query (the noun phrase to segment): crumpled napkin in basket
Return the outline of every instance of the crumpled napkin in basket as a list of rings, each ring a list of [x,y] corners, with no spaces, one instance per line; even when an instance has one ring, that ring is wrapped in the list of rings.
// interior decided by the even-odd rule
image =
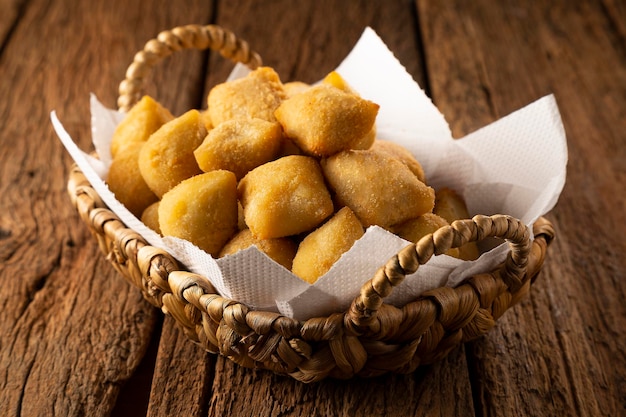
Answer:
[[[367,28],[355,47],[336,70],[364,97],[381,105],[376,126],[379,138],[394,141],[409,149],[423,165],[429,185],[435,188],[446,186],[453,188],[464,197],[471,214],[509,214],[530,225],[555,205],[565,182],[567,158],[566,138],[555,98],[547,96],[459,140],[453,140],[448,124],[442,115],[371,28]],[[347,309],[361,287],[386,261],[410,243],[376,226],[370,227],[362,238],[323,276],[313,285],[304,282],[268,258],[254,247],[221,259],[214,259],[188,242],[169,237],[163,239],[146,227],[117,201],[104,182],[110,161],[109,143],[113,130],[124,114],[107,109],[92,96],[92,127],[94,144],[100,159],[96,159],[79,150],[53,112],[51,118],[59,138],[107,205],[131,228],[139,233],[152,245],[167,250],[191,271],[206,277],[222,295],[244,303],[252,308],[273,311],[302,320]],[[434,257],[395,289],[386,302],[401,306],[427,290],[445,285],[454,286],[473,274],[491,270],[505,258],[509,246],[502,244],[484,253],[475,262],[463,261],[444,255]],[[238,65],[229,78],[245,75],[247,69]]]

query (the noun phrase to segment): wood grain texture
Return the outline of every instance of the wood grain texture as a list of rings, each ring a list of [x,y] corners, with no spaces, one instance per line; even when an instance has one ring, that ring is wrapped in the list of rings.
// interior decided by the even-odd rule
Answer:
[[[544,1],[522,0],[514,2],[398,0],[382,2],[325,0],[305,2],[285,0],[185,1],[152,0],[147,2],[46,0],[0,0],[0,189],[0,415],[5,416],[138,416],[275,416],[422,416],[431,415],[480,416],[621,416],[626,408],[626,279],[625,275],[626,167],[626,6],[619,0]],[[307,385],[269,372],[244,369],[225,358],[205,353],[185,338],[170,318],[164,318],[112,269],[71,207],[65,188],[71,161],[50,127],[49,113],[53,108],[82,149],[90,150],[88,94],[93,91],[106,105],[115,106],[118,85],[135,52],[160,31],[188,23],[218,23],[245,39],[284,80],[316,81],[338,65],[366,27],[371,25],[443,112],[458,138],[549,94],[555,94],[568,136],[569,159],[567,183],[557,206],[549,216],[558,231],[543,270],[529,297],[506,313],[488,335],[454,350],[446,359],[408,375],[389,375],[371,379],[329,380]],[[147,91],[178,115],[192,107],[204,107],[208,89],[224,80],[233,65],[214,53],[185,52],[161,63],[150,76]]]
[[[158,311],[142,300],[141,294],[122,280],[99,253],[96,245],[72,209],[65,189],[70,159],[50,128],[49,112],[54,109],[83,149],[90,150],[88,95],[93,90],[105,103],[114,104],[118,83],[141,40],[127,37],[121,27],[151,36],[161,29],[188,22],[190,11],[200,11],[198,4],[187,3],[192,10],[165,2],[153,5],[116,2],[32,1],[24,4],[20,17],[5,42],[0,63],[0,94],[0,123],[3,127],[0,137],[0,250],[1,270],[0,307],[4,313],[0,325],[0,414],[4,416],[29,415],[97,416],[110,414],[120,389],[139,364],[148,345]],[[176,91],[197,83],[202,74],[202,56],[197,56],[194,71],[185,71],[185,64],[177,63],[167,68],[172,79],[170,93],[163,96],[175,107],[196,105],[193,94],[177,95]],[[156,6],[170,10],[152,19],[142,19]],[[163,82],[157,73],[156,82]]]
[[[7,38],[19,20],[23,6],[27,2],[24,0],[0,0],[0,49],[1,51]]]
[[[509,113],[544,95],[553,93],[557,99],[568,136],[569,158],[567,183],[559,203],[550,216],[556,222],[558,238],[550,252],[546,267],[530,298],[504,316],[489,336],[471,344],[470,353],[477,411],[481,415],[620,415],[624,408],[625,353],[626,311],[623,300],[626,284],[624,280],[624,218],[626,201],[623,192],[625,180],[624,105],[626,94],[626,71],[624,65],[623,11],[613,2],[519,2],[514,5],[486,1],[470,2],[436,2],[419,1],[418,7],[433,98],[451,122],[456,136],[460,136]]]

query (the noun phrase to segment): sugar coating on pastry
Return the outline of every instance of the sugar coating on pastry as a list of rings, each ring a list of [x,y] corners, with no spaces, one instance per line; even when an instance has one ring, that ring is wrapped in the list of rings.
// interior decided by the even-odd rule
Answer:
[[[394,142],[379,139],[374,141],[370,149],[374,151],[386,154],[395,157],[406,165],[417,177],[422,182],[426,183],[425,173],[421,165],[408,149]]]
[[[319,84],[282,102],[275,112],[276,117],[282,126],[286,135],[294,141],[306,154],[319,157],[329,156],[341,151],[352,148],[356,143],[369,133],[373,126],[377,115],[379,106],[354,94],[349,93],[327,84]]]
[[[237,228],[237,184],[235,176],[231,171],[219,170],[194,176],[183,181],[163,195],[158,207],[159,226],[163,236],[172,236],[187,240],[213,256],[217,256],[225,244],[234,234]]]
[[[332,214],[334,208],[329,192],[326,187],[319,163],[311,157],[296,155],[291,155],[267,163],[256,168],[248,173],[239,183],[238,192],[243,207],[245,221],[253,234],[262,239],[290,236],[311,230]]]
[[[127,146],[134,143],[147,141],[151,134],[153,133],[164,124],[175,117],[165,108],[159,103],[149,96],[143,96],[129,111],[121,122],[117,126],[112,137],[110,146],[111,154],[114,157]]]
[[[436,231],[440,228],[449,225],[449,222],[443,218],[433,213],[425,213],[417,218],[408,220],[400,224],[392,226],[391,231],[406,240],[416,243],[423,237]],[[451,256],[459,257],[459,252],[458,248],[452,248],[445,253]]]
[[[351,208],[365,227],[376,225],[386,228],[432,211],[435,195],[434,190],[418,180],[406,165],[391,156],[367,150],[348,150],[321,161],[325,178],[336,195],[338,202]]]
[[[250,247],[255,246],[273,260],[287,269],[291,270],[293,259],[296,253],[297,247],[296,243],[291,239],[286,237],[280,238],[261,239],[257,237],[248,229],[244,229],[236,234],[231,240],[229,240],[220,252],[219,257],[222,257],[233,254]]]
[[[278,122],[269,122],[262,119],[253,118],[251,119],[236,119],[223,122],[210,131],[200,146],[193,151],[194,155],[200,169],[206,172],[218,169],[231,170],[239,180],[249,171],[276,158],[281,149],[282,139],[282,130]]]
[[[197,110],[191,110],[165,124],[154,133],[150,137],[141,150],[139,157],[139,166],[141,174],[149,187],[159,197],[184,180],[202,172],[199,167],[192,152],[202,143],[208,132]]]
[[[435,206],[432,212],[442,217],[451,224],[456,220],[465,219],[469,219],[470,217],[467,207],[463,198],[450,188],[440,188],[436,193]],[[470,242],[458,248],[459,250],[459,258],[465,260],[474,260],[478,258],[480,254],[476,242]]]
[[[286,96],[278,74],[272,69],[268,67],[261,67],[249,73],[246,77],[219,84],[212,88],[207,98],[209,115],[214,127],[228,120],[239,118],[258,118],[273,122],[277,120],[274,115],[275,110]]]
[[[293,262],[292,271],[297,276],[310,283],[314,283],[318,278],[326,273],[339,258],[353,246],[355,242],[363,236],[364,232],[363,227],[353,212],[347,206],[337,212],[325,223],[317,229],[307,235],[300,244]]]
[[[158,200],[158,198],[147,185],[140,173],[138,159],[144,142],[134,142],[128,144],[117,153],[111,164],[106,181],[110,189],[115,195],[117,199],[137,217],[141,215],[144,209],[151,204]]]

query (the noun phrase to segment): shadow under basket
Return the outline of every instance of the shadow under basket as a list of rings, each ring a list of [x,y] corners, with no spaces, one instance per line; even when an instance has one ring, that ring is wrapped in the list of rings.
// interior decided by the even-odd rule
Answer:
[[[144,298],[174,319],[188,338],[210,352],[218,353],[245,367],[268,369],[306,383],[331,378],[371,377],[387,373],[411,373],[419,366],[439,360],[460,344],[478,337],[489,331],[502,314],[527,294],[542,266],[548,246],[555,236],[551,222],[541,217],[533,226],[533,240],[526,225],[517,219],[506,215],[480,216],[455,222],[405,248],[383,265],[371,279],[365,283],[347,311],[301,321],[270,312],[253,310],[242,303],[221,297],[206,278],[184,270],[170,254],[147,243],[139,234],[125,226],[115,213],[109,210],[80,170],[74,165],[69,177],[68,189],[72,202],[109,261],[133,285],[141,290]],[[189,25],[162,32],[137,53],[120,87],[118,107],[126,112],[141,96],[145,77],[154,64],[176,51],[189,48],[216,50],[229,59],[255,68],[262,64],[259,55],[250,50],[247,43],[221,27]],[[511,246],[506,261],[492,271],[470,277],[456,287],[440,287],[427,292],[400,308],[383,302],[394,288],[433,256],[469,242],[477,242],[489,237],[504,239]]]

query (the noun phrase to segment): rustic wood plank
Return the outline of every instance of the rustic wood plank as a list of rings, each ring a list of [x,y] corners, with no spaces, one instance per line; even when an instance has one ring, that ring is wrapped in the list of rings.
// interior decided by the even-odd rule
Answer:
[[[25,4],[21,17],[2,51],[0,62],[0,93],[4,99],[0,103],[0,215],[0,304],[3,316],[0,329],[0,415],[33,415],[98,416],[110,414],[120,389],[138,366],[148,345],[158,311],[143,301],[139,291],[131,288],[108,264],[72,209],[65,187],[71,160],[50,128],[49,111],[54,109],[83,149],[89,149],[89,92],[94,91],[107,104],[114,105],[117,87],[134,52],[159,30],[188,22],[190,17],[209,19],[206,2],[190,2],[174,6],[166,1],[152,3],[47,1],[33,0]],[[197,106],[194,94],[181,94],[202,78],[202,56],[190,57],[194,70],[186,69],[183,63],[170,64],[167,76],[154,74],[163,99],[174,109]]]
[[[421,368],[412,375],[391,375],[367,379],[357,378],[348,381],[326,380],[308,385],[296,382],[287,377],[278,376],[268,371],[253,371],[245,369],[223,358],[218,359],[209,412],[210,417],[223,415],[268,417],[275,416],[305,416],[326,417],[353,416],[357,417],[382,416],[425,416],[436,415],[473,416],[470,386],[464,379],[466,364],[464,350],[458,347],[444,360],[433,365]]]
[[[434,413],[445,415],[474,415],[468,371],[463,348],[458,349],[451,357],[414,375],[402,376],[385,376],[371,380],[341,381],[328,381],[307,385],[268,372],[245,369],[220,356],[213,374],[210,369],[188,359],[192,354],[195,359],[205,357],[195,346],[182,346],[180,331],[174,326],[164,326],[148,416],[163,416],[172,414],[204,415],[195,400],[201,392],[205,394],[204,405],[210,415],[248,415],[252,416],[291,415],[337,416],[342,415],[426,415]],[[337,66],[353,46],[366,26],[372,26],[416,79],[423,84],[424,80],[416,37],[413,6],[404,2],[387,2],[383,5],[367,1],[355,2],[322,1],[318,2],[300,2],[296,8],[291,1],[230,1],[219,3],[216,23],[232,30],[262,55],[265,64],[275,68],[283,80],[316,81]],[[233,65],[218,56],[211,56],[206,89],[225,79]],[[172,363],[187,363],[187,366],[172,366]],[[204,381],[198,376],[204,373]]]
[[[0,13],[0,50],[2,50],[8,36],[9,36],[20,16],[20,11],[21,11],[26,0],[0,0],[0,9],[3,13]]]
[[[624,219],[626,203],[623,191],[625,181],[624,146],[626,91],[626,66],[624,62],[624,10],[615,2],[519,2],[514,4],[486,2],[437,2],[417,1],[434,101],[451,120],[455,135],[461,136],[546,94],[555,93],[568,136],[570,158],[567,183],[559,203],[551,215],[557,227],[558,239],[550,250],[548,263],[530,298],[503,316],[494,332],[471,345],[470,360],[474,377],[477,412],[482,415],[620,415],[624,408],[626,351],[623,344],[626,328],[624,264]]]
[[[151,389],[147,416],[205,416],[208,411],[207,398],[210,394],[215,366],[217,357],[190,342],[183,332],[179,331],[175,322],[171,317],[166,317],[160,339],[158,354],[154,369],[154,376]]]

